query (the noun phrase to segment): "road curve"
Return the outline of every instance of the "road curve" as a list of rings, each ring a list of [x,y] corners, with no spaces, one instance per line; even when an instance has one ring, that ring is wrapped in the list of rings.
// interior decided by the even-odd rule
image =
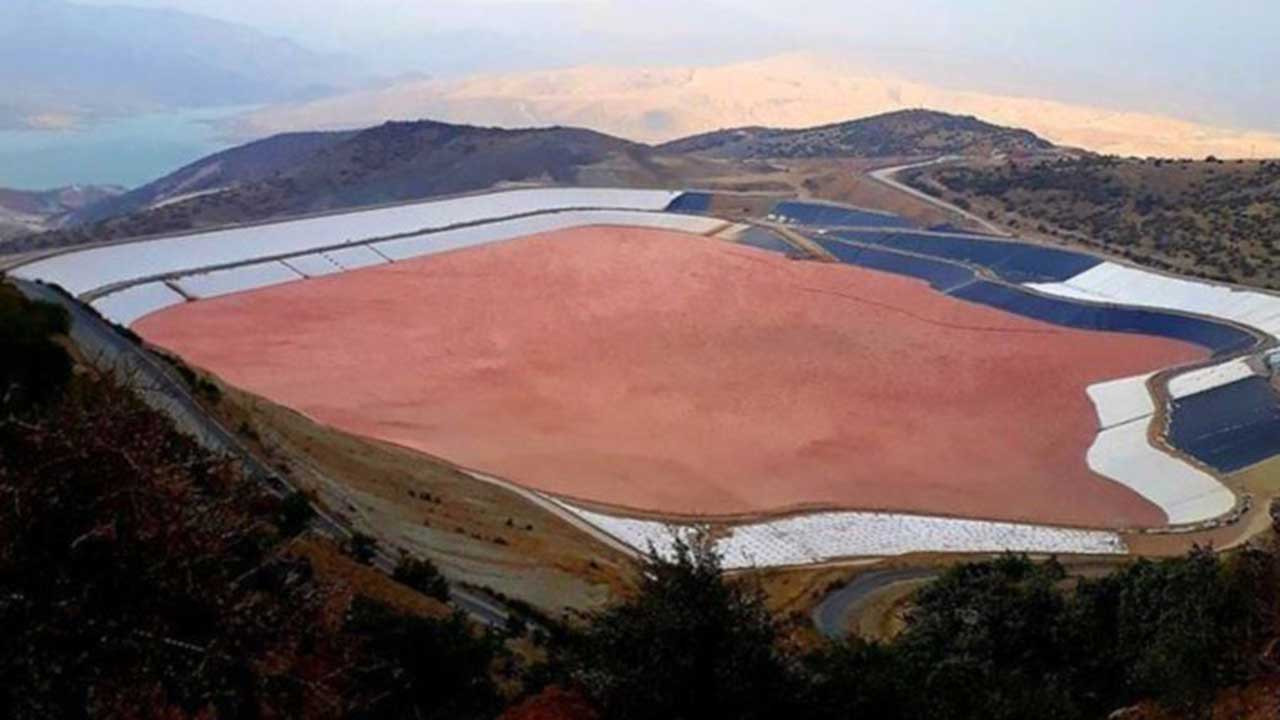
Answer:
[[[881,570],[871,570],[860,574],[849,583],[825,596],[811,613],[813,623],[821,634],[830,639],[841,639],[849,633],[849,620],[879,592],[898,584],[935,578],[940,574],[940,570],[929,568],[894,568]]]
[[[894,176],[901,171],[949,162],[955,159],[951,157],[943,157],[928,161],[879,169],[868,173],[869,177],[893,189],[903,192],[946,211],[959,215],[977,224],[987,232],[1003,237],[1013,237],[1009,232],[974,214],[926,193],[911,187],[896,180]]]

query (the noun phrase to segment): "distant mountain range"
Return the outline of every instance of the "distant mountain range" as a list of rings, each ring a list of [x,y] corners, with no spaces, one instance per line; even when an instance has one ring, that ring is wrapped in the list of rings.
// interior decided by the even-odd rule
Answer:
[[[354,62],[347,58],[314,52],[286,40],[271,37],[247,27],[176,11],[133,7],[77,4],[61,0],[4,0],[0,25],[0,127],[55,127],[84,121],[103,115],[170,109],[307,100],[352,85]]]
[[[47,191],[25,191],[0,188],[0,241],[49,229],[60,226],[71,215],[77,211],[105,202],[124,192],[124,188],[109,186],[71,186]]]
[[[386,120],[428,117],[444,121],[513,127],[558,124],[590,127],[631,140],[658,143],[729,127],[804,128],[904,109],[924,107],[957,114],[978,116],[995,123],[1027,129],[1055,143],[1110,154],[1171,157],[1280,157],[1280,134],[1213,127],[1165,116],[1067,103],[1044,98],[977,92],[907,78],[817,54],[794,54],[720,65],[692,66],[585,66],[522,72],[476,74],[462,78],[418,78],[307,102],[262,108],[241,120],[247,137],[288,131],[361,127]]]
[[[515,130],[456,125],[427,121],[390,123],[359,131],[285,134],[244,145],[198,161],[150,184],[72,211],[58,230],[10,241],[4,249],[13,251],[75,244],[467,192],[514,184],[582,184],[658,187],[716,184],[728,177],[739,179],[739,188],[770,188],[769,174],[786,173],[766,161],[796,158],[912,158],[960,155],[984,157],[1057,151],[1052,144],[1027,131],[1002,127],[972,118],[914,109],[806,130],[739,129],[722,131],[652,147],[585,129],[559,127]]]

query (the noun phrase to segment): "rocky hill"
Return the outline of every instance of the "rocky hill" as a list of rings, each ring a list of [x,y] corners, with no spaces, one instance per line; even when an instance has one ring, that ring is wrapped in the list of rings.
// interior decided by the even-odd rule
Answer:
[[[1184,161],[1089,156],[1051,161],[953,164],[908,171],[903,178],[919,189],[944,198],[1019,233],[1058,242],[1089,246],[1155,267],[1187,274],[1280,290],[1280,161]]]
[[[672,153],[698,152],[724,157],[745,158],[888,157],[892,156],[1026,154],[1054,150],[1053,144],[1026,130],[998,126],[970,116],[961,116],[927,110],[904,110],[851,121],[805,129],[791,130],[752,127],[722,130],[675,141],[659,146],[662,151]]]
[[[242,145],[204,158],[144,186],[77,210],[68,216],[68,224],[75,225],[89,224],[110,218],[150,209],[196,197],[270,179],[288,172],[314,154],[351,138],[356,132],[329,132],[325,133],[288,133]]]
[[[58,226],[81,209],[107,202],[125,190],[114,186],[69,186],[45,191],[31,191],[0,188],[0,241]]]
[[[504,130],[424,121],[386,124],[358,132],[282,135],[211,156],[120,197],[77,214],[81,226],[34,235],[8,242],[6,250],[17,251],[144,235],[481,190],[505,183],[675,184],[668,170],[653,162],[654,149],[587,130],[568,128]]]

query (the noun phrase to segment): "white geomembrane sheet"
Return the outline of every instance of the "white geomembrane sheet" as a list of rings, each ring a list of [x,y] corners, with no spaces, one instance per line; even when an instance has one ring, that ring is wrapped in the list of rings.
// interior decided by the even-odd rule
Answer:
[[[1041,554],[1113,555],[1128,552],[1120,535],[1107,531],[1083,530],[988,521],[870,512],[824,512],[732,527],[732,533],[717,542],[726,569],[806,565],[844,558],[893,556],[917,552],[1023,552]],[[560,505],[638,551],[646,552],[650,546],[669,556],[675,533],[689,531],[690,527],[592,512],[566,503]]]
[[[605,211],[567,211],[532,216],[450,230],[413,237],[380,242],[373,245],[379,252],[395,260],[402,260],[503,241],[535,234],[592,225],[623,225],[682,231],[699,234],[709,232],[724,225],[724,221],[698,216],[647,212]]]
[[[1235,503],[1235,495],[1215,478],[1184,460],[1164,452],[1150,443],[1148,432],[1156,409],[1154,401],[1146,386],[1151,374],[1093,384],[1086,390],[1095,407],[1101,429],[1087,453],[1088,466],[1097,473],[1129,488],[1161,508],[1169,518],[1170,524],[1186,524],[1213,519],[1231,510]]]
[[[1232,510],[1235,504],[1235,495],[1214,477],[1183,460],[1165,453],[1150,444],[1148,437],[1149,418],[1140,418],[1100,432],[1087,453],[1087,462],[1094,471],[1130,488],[1160,507],[1173,525],[1195,523],[1218,517]]]
[[[90,304],[97,312],[110,321],[127,327],[144,316],[187,301],[182,295],[160,282],[153,282],[130,287],[120,291],[97,299]]]
[[[344,270],[352,270],[389,263],[386,258],[364,245],[355,246],[324,251],[323,255],[329,260]]]
[[[281,261],[287,266],[308,277],[322,277],[343,272],[343,268],[334,263],[321,252],[308,255],[291,257]]]
[[[1254,328],[1274,337],[1280,335],[1280,298],[1258,291],[1238,289],[1206,282],[1171,277],[1111,262],[1104,262],[1061,283],[1033,283],[1026,286],[1043,293],[1078,299],[1143,307],[1162,308],[1224,319]]]
[[[182,277],[173,281],[183,292],[194,299],[206,299],[271,286],[304,278],[302,276],[279,261],[242,266]]]
[[[1155,406],[1147,385],[1152,374],[1138,376],[1097,383],[1087,388],[1087,393],[1094,404],[1099,418],[1099,429],[1104,429],[1144,417],[1150,417],[1155,411]]]
[[[611,208],[660,211],[681,193],[677,191],[575,188],[540,188],[509,191],[368,210],[98,247],[59,255],[22,266],[12,272],[17,277],[54,284],[77,296],[109,286],[206,267],[235,264],[267,257],[304,253],[308,250],[531,213],[579,208]]]
[[[1238,359],[1187,372],[1174,377],[1168,383],[1169,394],[1175,399],[1179,399],[1227,385],[1246,379],[1255,375],[1253,368],[1243,359]]]

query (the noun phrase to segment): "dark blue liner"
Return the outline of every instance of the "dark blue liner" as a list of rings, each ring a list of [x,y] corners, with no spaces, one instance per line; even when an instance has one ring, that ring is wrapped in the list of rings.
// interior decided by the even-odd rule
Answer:
[[[712,194],[701,192],[684,192],[671,201],[664,211],[688,214],[704,214],[709,211],[712,198]]]
[[[961,265],[940,260],[902,254],[873,247],[865,247],[823,238],[816,238],[819,244],[843,263],[926,280],[936,289],[945,293],[948,289],[975,281],[976,277],[972,270]]]
[[[1280,453],[1280,399],[1265,378],[1253,377],[1174,401],[1168,437],[1174,445],[1218,471],[1228,473],[1248,467]]]
[[[872,212],[826,204],[794,201],[783,201],[774,206],[773,214],[785,216],[790,222],[816,227],[866,227],[911,228],[911,224],[903,218],[892,214]]]
[[[957,298],[1062,326],[1090,330],[1144,334],[1186,341],[1205,347],[1218,357],[1250,349],[1255,341],[1253,336],[1232,326],[1205,319],[1147,309],[1087,304],[1068,299],[1043,296],[1012,286],[980,278],[970,268],[948,260],[908,255],[877,247],[863,247],[831,238],[815,238],[816,242],[842,262],[867,268],[923,279],[936,289]]]
[[[752,227],[739,236],[738,243],[762,249],[790,255],[798,254],[793,247],[774,232],[760,227]]]
[[[840,230],[830,234],[835,237],[935,257],[975,264],[989,269],[1003,279],[1014,283],[1037,282],[1061,282],[1092,268],[1102,262],[1098,258],[1080,253],[1016,242],[987,239],[971,236],[960,237],[910,232],[858,231]]]
[[[958,251],[955,244],[930,242],[887,242],[902,233],[839,233],[814,239],[843,263],[927,280],[935,289],[957,298],[1066,327],[1098,331],[1145,334],[1196,343],[1220,357],[1247,351],[1257,344],[1254,336],[1233,326],[1207,319],[1150,309],[1093,304],[1040,295],[1012,285],[981,278],[961,261],[981,266],[988,261],[1002,266],[1002,278],[1034,272],[1066,271],[1072,261],[1052,255],[1063,252],[1044,248],[1052,254],[996,253],[992,247],[980,247],[971,252]],[[1280,399],[1265,379],[1255,377],[1173,402],[1168,438],[1171,444],[1222,473],[1234,472],[1280,454]],[[882,240],[863,247],[835,237],[875,238]],[[920,257],[894,252],[890,248],[911,249],[930,255],[934,252],[945,257]]]
[[[950,293],[955,297],[983,304],[1066,327],[1098,331],[1143,334],[1190,342],[1209,349],[1216,356],[1224,356],[1247,350],[1256,342],[1252,335],[1234,327],[1206,319],[1180,315],[1149,309],[1079,303],[1069,299],[1040,296],[1009,286],[981,280]]]

